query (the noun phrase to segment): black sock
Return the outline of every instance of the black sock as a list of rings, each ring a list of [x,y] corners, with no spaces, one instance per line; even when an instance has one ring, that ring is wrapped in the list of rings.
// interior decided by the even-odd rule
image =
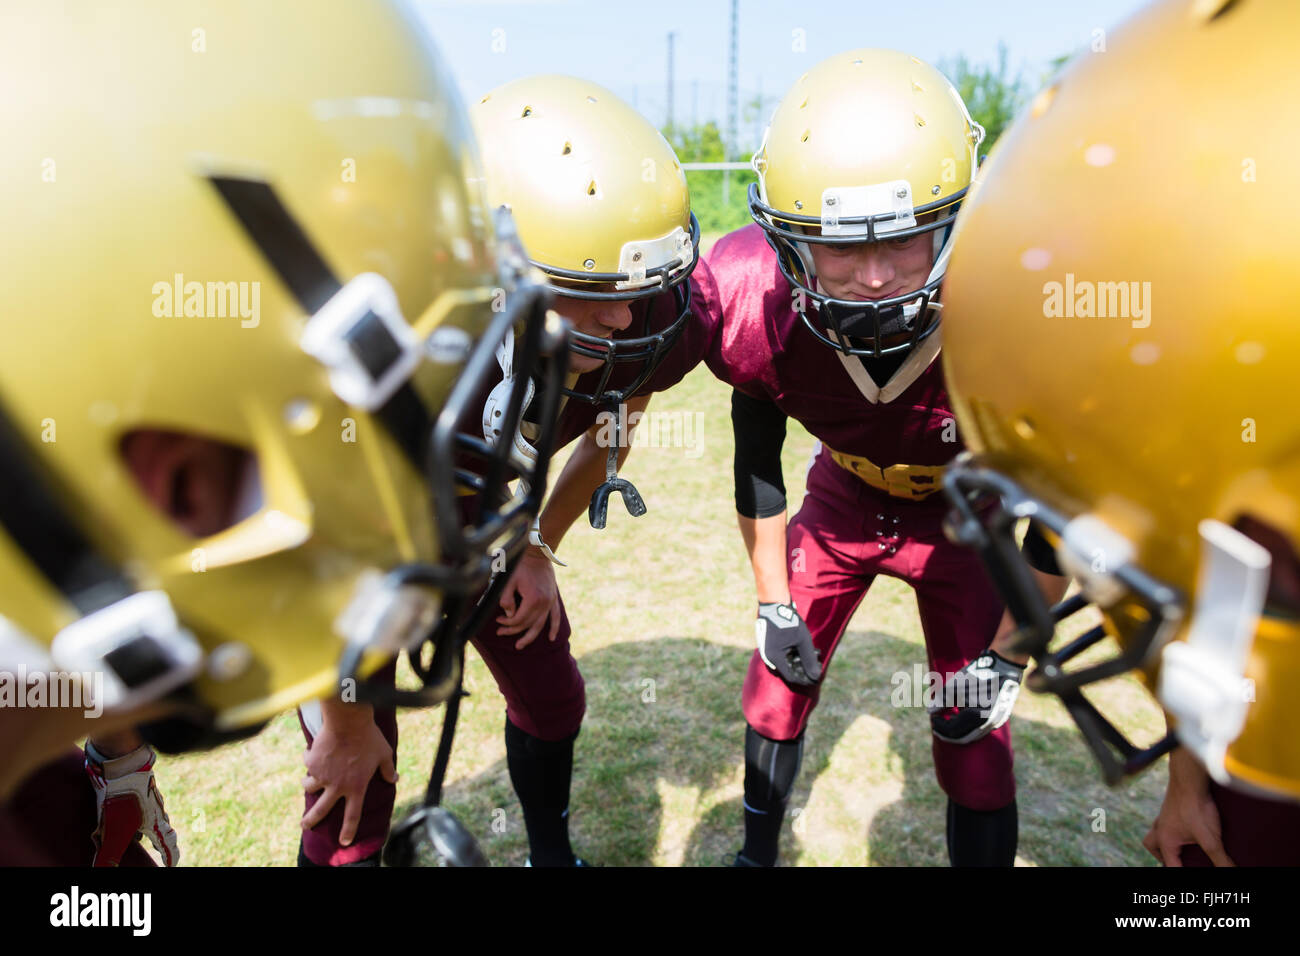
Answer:
[[[568,835],[568,810],[574,743],[578,732],[560,741],[546,741],[525,732],[506,718],[505,736],[508,767],[513,786],[522,806],[530,847],[531,864],[536,867],[548,866],[571,867],[575,862]]]
[[[802,734],[790,741],[777,741],[764,737],[747,724],[745,742],[744,813],[745,823],[745,842],[741,853],[749,862],[762,866],[775,866],[778,854],[779,837],[788,799],[800,767],[803,739]]]
[[[1018,841],[1018,814],[1015,800],[1002,808],[991,811],[978,811],[957,804],[949,798],[947,810],[947,839],[950,862],[953,867],[997,866],[1002,867],[1013,867]]]

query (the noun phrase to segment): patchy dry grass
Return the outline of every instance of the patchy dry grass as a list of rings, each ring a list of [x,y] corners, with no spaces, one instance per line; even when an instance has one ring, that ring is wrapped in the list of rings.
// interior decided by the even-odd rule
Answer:
[[[605,532],[578,527],[566,538],[560,583],[573,624],[573,650],[587,682],[588,714],[577,747],[572,809],[574,844],[585,857],[606,865],[716,865],[730,858],[741,842],[742,744],[741,683],[752,647],[753,583],[735,524],[730,472],[732,445],[727,391],[701,367],[673,392],[655,398],[650,410],[702,414],[700,455],[677,448],[636,448],[625,471],[647,498],[649,514],[633,520],[615,504]],[[853,619],[809,729],[803,770],[795,790],[783,850],[786,865],[945,865],[944,798],[933,778],[928,722],[923,709],[896,709],[890,705],[891,675],[926,660],[912,592],[898,581],[881,578]],[[1014,717],[1021,828],[1019,861],[1024,865],[1151,864],[1139,841],[1158,809],[1166,772],[1163,764],[1117,790],[1106,789],[1067,713],[1056,701],[1025,693]],[[206,754],[164,760],[157,773],[188,865],[292,865],[296,856],[303,743],[294,715],[286,715],[255,739]],[[470,651],[467,687],[445,801],[478,836],[495,864],[519,865],[528,854],[521,813],[508,780],[502,736],[504,705],[484,664]],[[407,712],[400,716],[398,815],[422,798],[441,713]],[[1136,680],[1112,680],[1092,696],[1123,728],[1147,742],[1159,735],[1161,717]],[[799,500],[812,440],[793,423],[784,458],[791,501]]]

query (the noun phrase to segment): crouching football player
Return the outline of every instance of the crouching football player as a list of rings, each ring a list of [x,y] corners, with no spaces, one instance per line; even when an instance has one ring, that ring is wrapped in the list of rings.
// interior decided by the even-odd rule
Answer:
[[[754,223],[719,240],[707,259],[720,293],[721,327],[707,361],[715,374],[733,387],[736,505],[757,588],[757,644],[742,691],[746,722],[744,804],[745,840],[737,864],[774,866],[786,804],[799,769],[804,731],[849,620],[878,574],[897,577],[914,588],[931,671],[954,675],[988,648],[1004,619],[1004,605],[972,554],[946,540],[942,526],[946,505],[940,490],[944,466],[961,450],[940,364],[942,288],[956,212],[974,176],[983,132],[946,79],[932,67],[895,50],[862,49],[839,54],[811,69],[780,102],[753,165],[760,179],[749,195]],[[1017,819],[1010,733],[1003,727],[963,746],[935,735],[932,752],[939,785],[947,795],[947,845],[953,865],[1012,865],[1017,848]],[[800,511],[787,523],[780,455],[788,416],[800,422],[819,441]]]

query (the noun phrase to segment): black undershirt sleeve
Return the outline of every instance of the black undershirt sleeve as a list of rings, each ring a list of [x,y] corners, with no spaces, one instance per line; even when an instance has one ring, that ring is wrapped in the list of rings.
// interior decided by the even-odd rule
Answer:
[[[1022,553],[1029,565],[1040,572],[1058,576],[1062,575],[1054,550],[1035,523],[1030,521],[1022,544]]]
[[[779,514],[786,509],[786,497],[781,464],[781,453],[786,433],[786,415],[772,402],[751,397],[737,390],[732,391],[732,417],[735,446],[734,468],[736,509],[740,515],[749,518],[766,518]]]

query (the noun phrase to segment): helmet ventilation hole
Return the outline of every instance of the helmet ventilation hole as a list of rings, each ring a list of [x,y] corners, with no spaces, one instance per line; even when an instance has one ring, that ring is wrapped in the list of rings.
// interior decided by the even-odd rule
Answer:
[[[597,195],[598,189],[596,181],[594,179],[589,182],[587,189],[587,195],[593,197]]]
[[[810,130],[805,129],[801,137],[800,142],[807,142],[809,138],[810,134]]]
[[[525,118],[531,116],[533,112],[531,106],[525,106],[522,111],[521,118]]]
[[[486,103],[491,98],[491,94],[487,94],[482,97],[479,104]]]
[[[597,101],[596,97],[589,95],[586,97],[586,101],[591,104],[595,104]]]
[[[1195,0],[1190,11],[1192,18],[1205,23],[1212,22],[1232,10],[1237,4],[1238,0]]]
[[[919,128],[926,127],[926,121],[924,117],[919,114],[914,114],[915,121],[915,125]]]
[[[562,151],[562,155],[569,155],[572,151],[572,147],[570,142],[565,142]]]
[[[808,104],[808,99],[809,98],[805,97],[800,104],[798,108],[801,110],[806,108]]]

